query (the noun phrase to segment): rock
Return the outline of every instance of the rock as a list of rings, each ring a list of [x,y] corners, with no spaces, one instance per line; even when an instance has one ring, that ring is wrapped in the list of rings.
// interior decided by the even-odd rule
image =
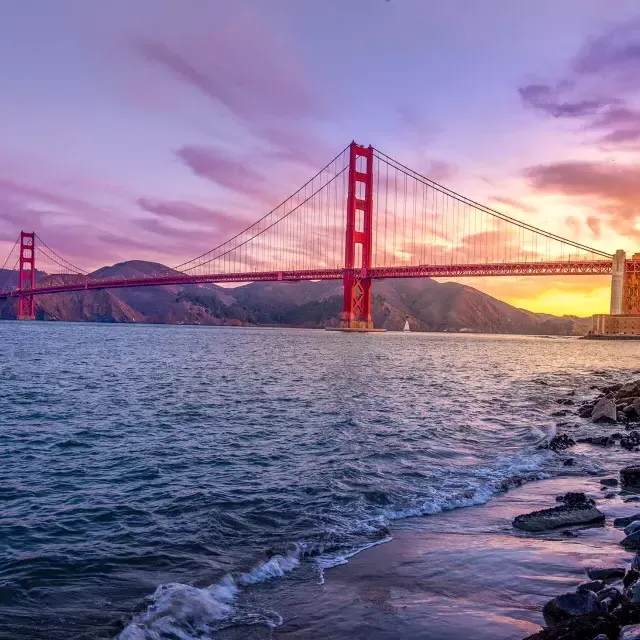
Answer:
[[[566,529],[561,532],[561,536],[566,537],[573,538],[578,537],[578,533],[574,531],[569,529]]]
[[[615,403],[611,400],[607,398],[603,398],[597,402],[592,411],[591,416],[591,421],[595,423],[607,422],[615,424],[617,416]]]
[[[587,574],[591,580],[597,580],[612,581],[623,578],[625,574],[625,570],[623,567],[603,568],[596,568],[588,569]]]
[[[605,493],[603,497],[606,499],[610,499],[615,498],[617,494],[614,492],[607,492],[609,493]]]
[[[636,380],[625,384],[617,391],[617,398],[621,399],[626,398],[636,397],[640,396],[640,380]]]
[[[623,386],[623,384],[621,383],[617,383],[603,387],[600,389],[603,393],[616,392],[620,390]]]
[[[570,411],[566,410],[557,410],[559,411],[552,412],[551,415],[553,417],[564,417],[568,415]]]
[[[621,628],[619,636],[620,640],[640,640],[640,623],[635,625],[625,626]]]
[[[629,603],[623,603],[613,614],[613,615],[621,626],[636,624],[640,624],[640,605]]]
[[[557,404],[568,406],[573,405],[575,404],[574,400],[573,400],[569,398],[562,398],[557,401],[559,403]]]
[[[632,522],[624,528],[624,531],[625,535],[629,535],[640,529],[640,521],[636,521]]]
[[[640,572],[640,554],[636,553],[631,563],[631,570],[634,570]]]
[[[591,506],[595,506],[595,502],[591,499],[586,496],[583,492],[568,492],[561,497],[561,500],[566,504],[570,506],[586,505]]]
[[[605,586],[605,582],[602,580],[592,580],[594,581],[585,582],[578,585],[577,590],[578,592],[591,591],[596,593],[602,590]]]
[[[605,478],[600,480],[600,484],[603,486],[612,487],[618,486],[618,482],[617,478]]]
[[[587,443],[596,445],[601,446],[610,446],[616,443],[615,442],[614,439],[609,436],[593,436],[589,437],[578,438],[577,443]]]
[[[527,637],[525,640],[591,640],[600,634],[605,636],[609,640],[613,640],[618,637],[619,625],[616,618],[611,615],[604,613],[573,617],[550,628],[544,629],[537,633]]]
[[[604,634],[599,634],[592,640],[609,640],[609,638]]]
[[[549,449],[556,451],[564,450],[576,444],[574,440],[565,434],[561,434],[554,437],[550,440],[549,445]]]
[[[640,488],[640,466],[634,465],[630,465],[620,470],[620,475],[621,483],[623,487],[632,488]]]
[[[617,528],[624,528],[630,524],[635,521],[640,520],[640,513],[636,513],[630,516],[614,518],[613,522],[613,526]]]
[[[634,584],[640,577],[640,572],[634,569],[630,569],[625,575],[623,579],[623,584],[624,588],[627,588]]]
[[[633,550],[640,549],[640,530],[638,530],[633,533],[625,537],[620,543],[624,548]]]
[[[603,522],[605,518],[604,514],[597,509],[593,500],[589,499],[583,494],[570,494],[564,495],[564,505],[520,515],[514,519],[513,526],[524,531],[538,532],[565,526],[593,524]]]
[[[632,430],[620,438],[620,445],[627,450],[631,451],[640,444],[640,433],[636,430]]]
[[[574,466],[575,460],[574,458],[568,458],[563,461],[563,466]]]
[[[623,501],[625,503],[631,503],[640,502],[640,496],[632,496],[630,497],[624,498]]]
[[[621,591],[615,587],[611,586],[602,590],[596,594],[598,598],[601,602],[608,598],[611,601],[614,607],[621,601],[623,597]]]
[[[628,594],[630,599],[633,604],[640,604],[640,584],[635,584],[635,585],[631,587]]]
[[[545,604],[543,608],[543,614],[545,621],[548,626],[552,626],[571,617],[582,615],[597,613],[601,612],[601,606],[598,597],[591,590],[578,593],[566,593],[556,597]]]
[[[595,404],[593,403],[588,403],[579,407],[577,413],[579,417],[584,418],[590,418]]]

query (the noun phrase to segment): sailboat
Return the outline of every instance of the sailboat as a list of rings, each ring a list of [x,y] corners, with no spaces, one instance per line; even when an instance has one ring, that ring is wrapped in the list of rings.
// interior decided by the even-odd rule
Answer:
[[[409,321],[408,323],[408,318],[407,318],[404,325],[403,332],[409,332],[410,330]]]

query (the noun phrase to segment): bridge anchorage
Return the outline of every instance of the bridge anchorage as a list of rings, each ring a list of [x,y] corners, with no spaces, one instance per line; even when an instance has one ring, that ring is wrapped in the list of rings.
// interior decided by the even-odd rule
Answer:
[[[150,286],[266,281],[341,280],[343,285],[342,314],[327,329],[358,332],[376,331],[372,317],[372,282],[377,279],[418,277],[443,278],[502,276],[543,276],[612,275],[611,315],[639,315],[638,324],[640,332],[640,254],[628,260],[622,250],[613,255],[527,224],[455,192],[413,170],[375,148],[352,142],[315,176],[282,203],[229,240],[188,261],[155,274],[132,277],[106,277],[80,269],[51,249],[36,232],[22,232],[0,271],[0,300],[14,300],[16,316],[22,321],[36,318],[38,296],[80,291]]]

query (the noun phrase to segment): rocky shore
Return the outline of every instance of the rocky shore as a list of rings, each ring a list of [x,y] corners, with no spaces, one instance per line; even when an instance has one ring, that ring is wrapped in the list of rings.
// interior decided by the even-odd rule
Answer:
[[[575,590],[555,596],[545,604],[542,611],[547,627],[524,640],[640,640],[640,504],[639,511],[628,516],[611,519],[613,527],[624,530],[625,537],[619,542],[622,547],[636,555],[630,555],[627,564],[587,568],[585,579]],[[602,434],[574,439],[563,433],[555,435],[544,445],[557,452],[569,452],[577,443],[585,443],[601,447],[620,447],[630,452],[640,452],[640,379],[629,383],[611,385],[598,389],[599,393],[596,397],[577,406],[571,397],[559,400],[562,405],[573,408],[557,411],[556,415],[565,417],[574,413],[593,424],[602,426]],[[564,537],[578,537],[580,528],[599,526],[606,524],[606,516],[596,505],[596,501],[582,492],[569,492],[555,498],[560,504],[517,516],[513,521],[514,528],[533,534],[558,529]],[[624,503],[640,502],[640,464],[625,466],[619,470],[619,477],[608,477],[600,480],[603,499],[621,498]],[[570,467],[573,463],[573,458],[565,457],[564,464]]]

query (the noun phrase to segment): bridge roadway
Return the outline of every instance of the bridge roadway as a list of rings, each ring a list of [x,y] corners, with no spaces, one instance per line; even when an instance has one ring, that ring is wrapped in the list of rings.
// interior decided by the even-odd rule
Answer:
[[[136,278],[91,279],[80,276],[67,276],[75,279],[67,283],[22,290],[18,289],[10,291],[0,292],[0,299],[14,298],[26,295],[40,295],[79,291],[151,286],[165,286],[210,283],[221,284],[260,281],[284,281],[289,282],[317,280],[342,280],[347,270],[339,268],[329,269],[226,273],[195,275],[176,273],[164,276]],[[592,260],[587,261],[496,263],[457,265],[432,265],[373,267],[365,271],[358,269],[354,269],[354,275],[373,279],[423,277],[441,278],[456,277],[507,276],[610,275],[612,271],[612,260]]]

